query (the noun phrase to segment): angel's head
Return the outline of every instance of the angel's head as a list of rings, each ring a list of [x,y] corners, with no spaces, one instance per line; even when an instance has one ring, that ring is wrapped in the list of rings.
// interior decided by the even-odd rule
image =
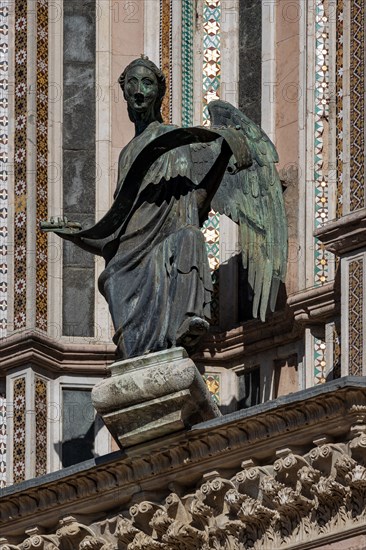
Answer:
[[[119,82],[128,105],[128,111],[131,121],[136,122],[137,119],[149,122],[156,120],[162,123],[161,108],[162,101],[166,90],[166,81],[164,75],[156,65],[145,56],[141,56],[141,58],[136,59],[127,66],[119,78]]]

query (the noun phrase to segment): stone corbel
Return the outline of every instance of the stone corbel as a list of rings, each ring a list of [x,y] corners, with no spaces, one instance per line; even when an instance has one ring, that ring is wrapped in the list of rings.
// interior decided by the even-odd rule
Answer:
[[[59,541],[56,535],[42,535],[37,527],[34,528],[27,530],[26,534],[30,536],[20,545],[21,550],[55,550],[59,548]]]
[[[76,547],[79,550],[108,550],[113,547],[105,540],[97,536],[91,528],[77,522],[75,518],[71,516],[68,516],[60,520],[58,530],[56,531],[57,547],[61,550],[75,550]]]
[[[321,286],[313,287],[289,296],[287,302],[290,309],[293,313],[295,321],[301,324],[314,324],[323,323],[328,319],[338,313],[340,304],[340,294],[336,287],[335,281],[333,280]]]

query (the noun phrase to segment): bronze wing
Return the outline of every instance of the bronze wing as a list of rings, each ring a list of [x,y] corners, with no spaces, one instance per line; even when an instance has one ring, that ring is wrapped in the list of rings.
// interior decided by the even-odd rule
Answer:
[[[263,130],[245,115],[229,103],[217,99],[208,105],[211,121],[211,129],[218,127],[239,127],[246,137],[253,163],[250,167],[233,174],[227,172],[212,202],[212,209],[228,216],[239,225],[239,230],[243,265],[248,271],[248,281],[254,293],[253,304],[253,317],[259,316],[264,322],[268,305],[274,312],[280,282],[285,280],[287,260],[287,223],[280,179],[275,165],[278,161],[277,152],[273,144]],[[234,166],[230,172],[235,172]]]

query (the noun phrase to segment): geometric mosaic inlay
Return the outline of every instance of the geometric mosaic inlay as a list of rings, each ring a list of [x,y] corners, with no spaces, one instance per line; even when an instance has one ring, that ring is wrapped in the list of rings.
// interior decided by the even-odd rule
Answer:
[[[6,439],[7,435],[6,428],[6,398],[4,394],[0,394],[0,488],[6,487],[6,443],[7,443]]]
[[[181,56],[182,66],[182,127],[189,127],[193,125],[193,37],[194,11],[193,0],[182,0],[182,52]]]
[[[342,216],[343,210],[343,181],[344,177],[343,172],[343,158],[344,154],[343,147],[344,143],[343,136],[343,116],[344,108],[343,104],[344,88],[344,23],[343,0],[337,0],[336,25],[336,153],[337,175],[337,199],[336,206],[338,218]]]
[[[208,103],[213,100],[219,99],[220,95],[221,73],[221,38],[220,34],[221,26],[221,0],[204,0],[203,7],[203,72],[202,76],[203,80],[203,125],[209,125],[209,115],[207,107]]]
[[[315,197],[315,228],[322,226],[328,219],[328,175],[327,166],[328,164],[324,147],[329,132],[328,128],[329,114],[329,23],[325,8],[326,1],[320,0],[316,0],[315,35],[315,116],[314,139],[314,175]],[[314,274],[315,284],[323,284],[327,281],[328,275],[328,258],[327,253],[322,244],[316,238],[315,243],[315,255],[314,260],[315,266],[315,270]]]
[[[363,349],[363,263],[363,259],[354,259],[349,264],[349,304],[348,321],[349,343],[349,375],[362,375]]]
[[[220,387],[221,379],[220,374],[204,374],[203,377],[207,387],[211,394],[214,401],[217,405],[220,405]]]
[[[8,155],[8,123],[9,119],[8,106],[8,91],[9,81],[8,77],[9,55],[8,39],[9,31],[9,0],[0,0],[0,338],[5,337],[7,332],[7,308],[8,298],[7,294],[8,274],[7,254],[8,250],[8,164],[9,160]],[[0,463],[0,476],[1,476],[1,465]],[[0,487],[2,478],[0,477]]]
[[[160,67],[166,79],[166,85],[167,87],[165,96],[162,105],[162,117],[165,124],[169,124],[172,119],[172,8],[173,0],[160,0]]]
[[[14,251],[14,329],[24,328],[26,324],[26,272],[27,222],[27,169],[26,165],[27,161],[27,0],[16,0],[15,5],[15,92],[15,109],[14,174]]]
[[[26,380],[24,376],[13,380],[13,432],[13,478],[14,484],[25,480],[25,444],[26,422]]]
[[[40,378],[35,378],[35,413],[36,435],[35,450],[36,448],[36,467],[35,476],[37,477],[47,473],[47,382]]]
[[[37,152],[36,207],[36,246],[37,250],[36,257],[36,328],[47,331],[47,234],[41,231],[38,223],[48,217],[47,190],[48,150],[48,3],[43,0],[37,0],[37,90],[36,94],[37,108],[37,123],[36,130]]]
[[[352,211],[365,207],[365,141],[364,134],[365,102],[364,98],[365,90],[365,27],[365,0],[352,0],[351,5],[351,40],[350,63],[350,90],[351,94],[350,101],[351,154],[350,177],[350,210]]]
[[[314,338],[314,385],[321,384],[326,382],[326,345],[325,340],[316,338]]]
[[[204,0],[203,7],[203,63],[202,74],[203,96],[203,110],[202,115],[203,125],[210,126],[209,115],[207,106],[209,102],[220,98],[221,72],[221,0]],[[214,288],[211,305],[211,323],[215,325],[219,324],[219,290],[218,269],[220,262],[220,215],[212,210],[202,229],[205,239],[209,262],[212,273],[213,284]]]

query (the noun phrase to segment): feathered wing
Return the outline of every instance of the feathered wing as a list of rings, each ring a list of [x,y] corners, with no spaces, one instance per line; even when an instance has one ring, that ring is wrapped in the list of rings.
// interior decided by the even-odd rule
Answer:
[[[211,204],[213,209],[228,216],[239,224],[239,228],[243,265],[248,272],[248,281],[254,293],[253,304],[253,316],[257,317],[259,312],[260,318],[264,322],[268,304],[274,312],[279,285],[285,279],[287,259],[287,225],[281,183],[275,165],[279,161],[275,147],[266,134],[250,119],[229,103],[218,100],[210,103],[209,108],[212,127],[240,127],[245,134],[253,162],[252,166],[233,175],[227,172]]]

